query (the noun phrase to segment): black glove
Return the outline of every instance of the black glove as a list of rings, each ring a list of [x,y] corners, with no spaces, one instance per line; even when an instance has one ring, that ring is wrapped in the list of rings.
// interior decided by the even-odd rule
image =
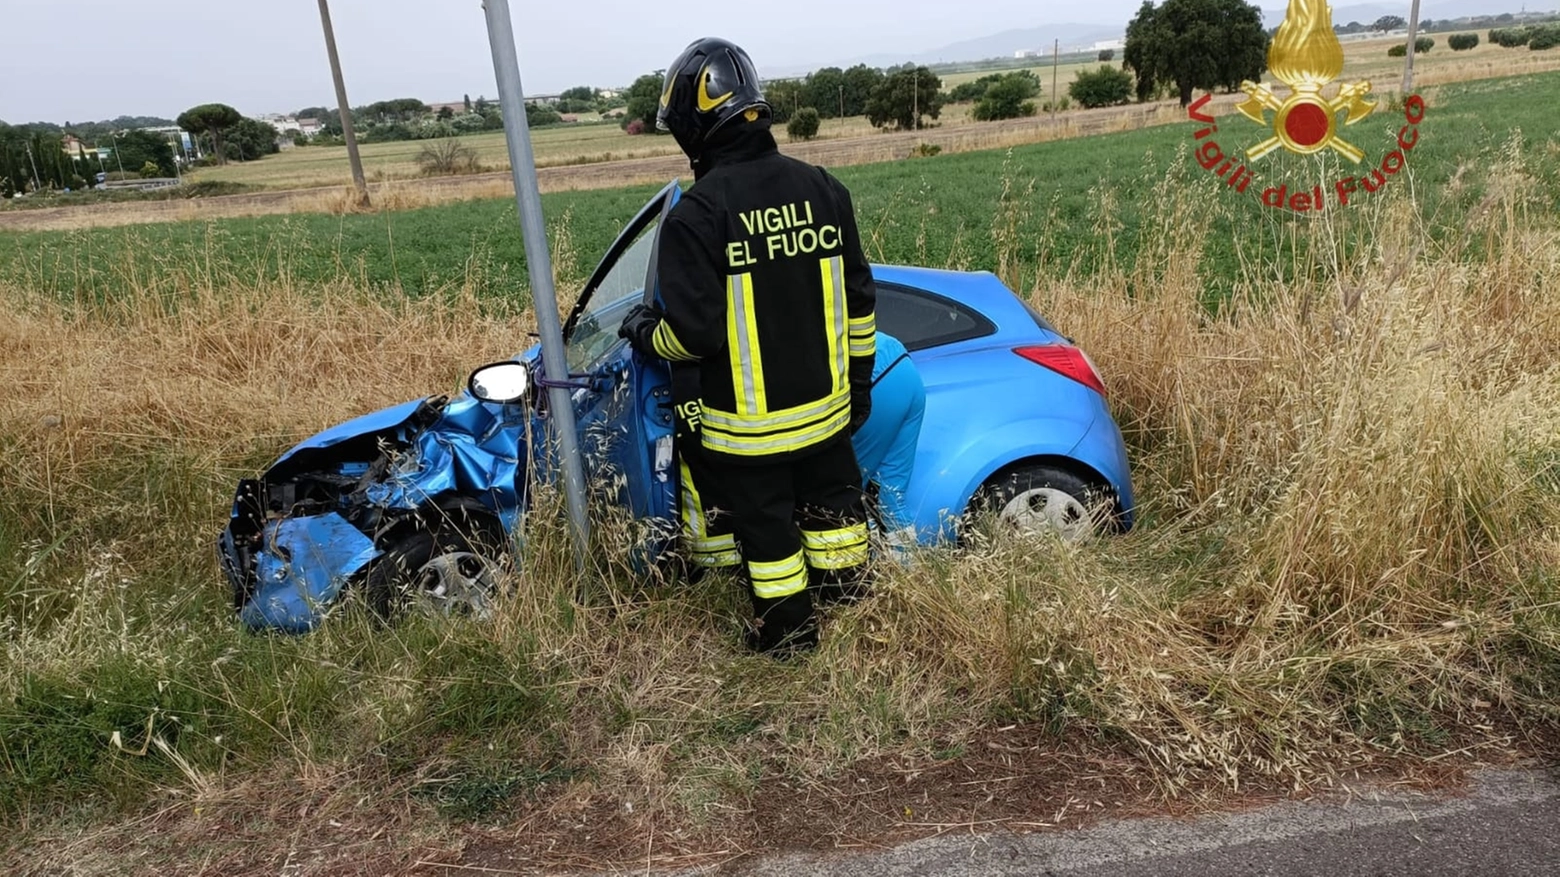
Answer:
[[[849,430],[853,436],[867,421],[871,413],[871,398],[870,385],[860,388],[854,385],[851,389],[851,412]]]
[[[752,599],[755,618],[747,633],[747,645],[755,651],[782,658],[815,649],[818,642],[818,629],[810,590],[805,589],[794,594],[774,599],[766,599],[754,595]]]
[[[630,309],[619,327],[618,335],[627,339],[633,348],[643,354],[652,356],[656,355],[651,337],[664,316],[663,312],[654,305],[639,304]]]

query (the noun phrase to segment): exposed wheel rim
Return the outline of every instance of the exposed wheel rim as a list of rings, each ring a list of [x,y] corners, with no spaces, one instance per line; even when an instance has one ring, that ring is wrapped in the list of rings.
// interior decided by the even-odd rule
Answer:
[[[494,561],[473,552],[450,552],[433,557],[418,572],[414,580],[416,589],[412,597],[419,607],[434,614],[467,616],[479,620],[486,620],[492,616],[492,596],[496,591],[501,571]]]
[[[1049,487],[1037,487],[1020,492],[1008,501],[999,512],[999,519],[1024,535],[1040,535],[1047,532],[1055,534],[1065,541],[1078,541],[1088,538],[1093,533],[1093,522],[1089,511],[1078,498],[1060,489]]]

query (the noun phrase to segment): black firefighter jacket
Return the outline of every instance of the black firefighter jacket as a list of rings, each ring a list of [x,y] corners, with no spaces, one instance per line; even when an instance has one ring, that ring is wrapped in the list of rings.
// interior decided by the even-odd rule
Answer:
[[[875,286],[862,250],[848,190],[824,170],[780,154],[764,120],[704,154],[696,183],[673,207],[660,234],[659,280],[666,315],[651,337],[656,353],[674,363],[696,363],[702,398],[699,430],[703,447],[716,454],[758,462],[783,459],[820,446],[845,432],[851,421],[852,389],[859,400],[868,398],[875,350]]]

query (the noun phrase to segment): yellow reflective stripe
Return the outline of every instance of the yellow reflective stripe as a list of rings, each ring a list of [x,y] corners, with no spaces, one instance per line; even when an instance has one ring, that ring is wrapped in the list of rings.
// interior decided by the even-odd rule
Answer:
[[[773,433],[792,426],[802,426],[833,414],[842,406],[849,403],[849,388],[844,388],[819,401],[767,414],[762,417],[751,418],[706,407],[702,411],[701,426],[713,426],[721,431],[733,433]]]
[[[870,313],[864,316],[849,318],[849,330],[852,335],[866,335],[875,333],[875,313]]]
[[[692,479],[691,471],[685,462],[680,460],[679,464],[682,493],[682,517],[684,526],[695,540],[702,539],[706,534],[706,523],[702,506],[702,501]]]
[[[715,567],[736,566],[742,561],[732,533],[718,536],[690,539],[690,552],[693,562],[700,566]]]
[[[811,531],[803,530],[801,534],[807,563],[815,569],[835,570],[848,568],[865,564],[869,558],[866,523],[862,523],[842,528],[824,531]]]
[[[831,386],[837,389],[845,386],[847,377],[845,346],[846,302],[843,287],[843,261],[841,255],[820,259],[821,275],[824,300],[825,328],[832,381]]]
[[[833,436],[848,425],[850,412],[847,404],[839,413],[813,428],[796,430],[765,436],[745,436],[728,434],[712,428],[706,423],[702,431],[702,439],[704,447],[730,454],[749,456],[756,456],[781,453],[807,448]]]
[[[852,336],[849,345],[849,353],[851,357],[875,357],[875,335],[862,340]]]
[[[759,415],[767,413],[767,402],[764,384],[762,359],[754,314],[754,303],[750,273],[727,276],[727,307],[728,354],[731,358],[732,375],[738,412],[747,415]]]
[[[716,568],[735,567],[741,565],[741,555],[737,550],[732,549],[728,551],[714,552],[693,552],[691,559],[695,565],[707,568]]]
[[[806,566],[803,553],[799,551],[790,557],[780,561],[766,562],[749,561],[747,565],[754,593],[762,599],[775,599],[797,593],[805,589],[807,582]]]
[[[663,319],[657,326],[652,336],[652,345],[656,353],[664,359],[679,361],[696,361],[698,357],[689,352],[677,337],[668,323]]]

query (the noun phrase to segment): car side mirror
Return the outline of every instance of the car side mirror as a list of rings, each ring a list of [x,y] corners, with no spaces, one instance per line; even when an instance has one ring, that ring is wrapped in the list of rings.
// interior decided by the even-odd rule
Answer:
[[[522,363],[507,361],[482,366],[473,371],[468,381],[468,389],[472,396],[482,401],[503,404],[518,402],[527,394],[530,385],[528,367]]]

